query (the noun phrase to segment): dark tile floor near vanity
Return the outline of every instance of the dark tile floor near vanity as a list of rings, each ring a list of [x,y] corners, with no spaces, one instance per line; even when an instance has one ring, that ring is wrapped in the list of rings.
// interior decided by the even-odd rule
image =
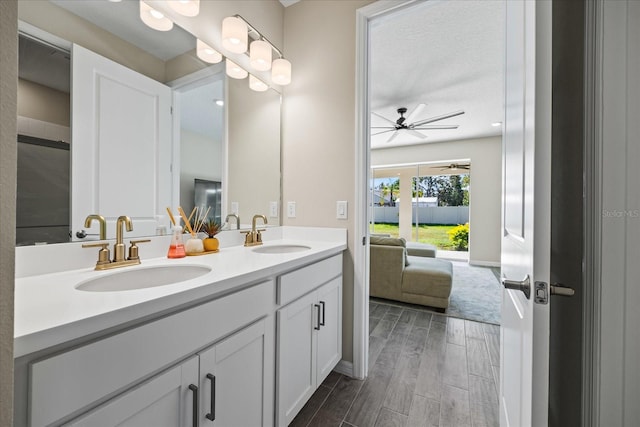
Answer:
[[[498,426],[499,326],[453,318],[419,309],[415,306],[403,306],[371,301],[370,306],[370,368],[368,378],[363,382],[332,372],[289,426],[356,427],[453,426],[457,427]]]

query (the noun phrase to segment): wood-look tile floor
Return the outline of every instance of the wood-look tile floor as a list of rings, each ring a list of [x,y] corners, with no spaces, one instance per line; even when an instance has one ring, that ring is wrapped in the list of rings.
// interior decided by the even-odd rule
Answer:
[[[498,426],[499,326],[454,318],[424,310],[370,301],[370,322],[369,375],[365,381],[353,379],[335,372],[331,373],[291,423],[292,427],[316,426],[329,427],[401,427],[434,426],[471,427]]]

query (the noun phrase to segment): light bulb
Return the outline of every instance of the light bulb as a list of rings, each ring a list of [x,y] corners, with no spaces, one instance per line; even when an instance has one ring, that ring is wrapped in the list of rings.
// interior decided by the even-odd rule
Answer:
[[[246,52],[248,43],[248,27],[244,21],[236,17],[228,17],[223,20],[222,29],[222,43],[224,48],[233,53],[242,53]]]
[[[227,58],[226,61],[226,74],[230,77],[237,79],[243,79],[247,77],[248,73],[248,72]]]
[[[263,92],[269,89],[269,86],[265,83],[256,77],[250,74],[249,77],[249,85],[252,90],[260,92]]]
[[[178,13],[184,16],[193,17],[197,16],[199,12],[200,0],[170,0],[166,3],[168,3],[170,7]]]
[[[281,85],[286,85],[290,84],[291,80],[291,63],[287,60],[283,58],[280,58],[273,61],[272,66],[272,79],[276,84]]]
[[[222,55],[217,51],[199,39],[197,39],[197,51],[196,51],[198,58],[208,63],[219,63],[222,59]]]
[[[140,0],[140,17],[143,22],[148,26],[153,29],[160,31],[170,31],[173,27],[173,23],[170,19],[166,17],[160,12],[152,8],[144,2]]]
[[[270,69],[272,60],[272,49],[270,45],[266,42],[261,40],[256,40],[251,43],[250,48],[250,62],[252,67],[257,70],[262,71],[266,71]]]

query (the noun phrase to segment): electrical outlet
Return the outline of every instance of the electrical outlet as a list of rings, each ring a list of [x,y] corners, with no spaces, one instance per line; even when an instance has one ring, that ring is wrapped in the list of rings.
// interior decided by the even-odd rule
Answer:
[[[239,213],[239,203],[237,202],[231,202],[231,212],[236,215],[240,214]]]
[[[347,201],[337,201],[336,204],[336,218],[339,219],[347,219],[348,217],[348,206]]]
[[[287,204],[287,217],[290,218],[295,218],[296,216],[296,202],[290,201]]]
[[[278,216],[278,202],[276,201],[271,201],[269,206],[270,210],[269,212],[270,212],[269,216],[272,218],[277,218]]]

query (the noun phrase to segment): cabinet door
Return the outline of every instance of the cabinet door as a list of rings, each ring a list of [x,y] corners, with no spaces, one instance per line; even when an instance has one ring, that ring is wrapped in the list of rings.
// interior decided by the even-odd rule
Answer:
[[[150,426],[159,427],[173,427],[178,426],[185,427],[194,425],[194,399],[197,393],[189,387],[198,384],[198,357],[192,357],[180,365],[156,376],[137,387],[111,400],[87,414],[69,423],[70,426],[103,427],[117,426],[128,427]]]
[[[277,391],[277,425],[282,426],[288,425],[310,397],[316,389],[316,367],[315,363],[316,333],[318,325],[318,319],[317,314],[319,310],[316,300],[316,293],[314,292],[291,303],[277,312],[278,332],[278,363],[277,376],[278,380]]]
[[[273,350],[269,343],[273,341],[273,317],[268,317],[240,331],[210,348],[200,353],[200,371],[201,405],[200,424],[204,426],[235,427],[248,427],[271,426],[273,422],[272,409],[265,410],[266,406],[273,407],[273,382],[269,377],[273,372],[273,358],[268,356]]]
[[[342,355],[342,277],[338,277],[320,288],[317,292],[318,302],[321,308],[321,325],[318,331],[317,346],[317,377],[316,384],[320,385],[341,359]]]

